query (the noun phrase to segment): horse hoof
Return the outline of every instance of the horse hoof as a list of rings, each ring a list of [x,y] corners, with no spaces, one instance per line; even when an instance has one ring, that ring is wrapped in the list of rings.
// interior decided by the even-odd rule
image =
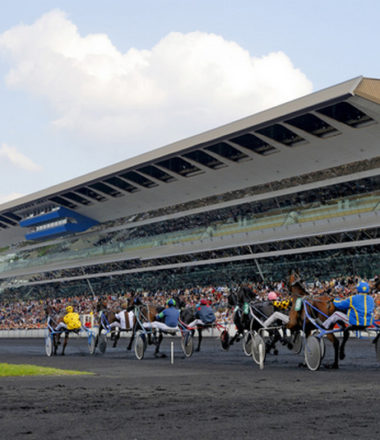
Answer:
[[[329,369],[338,369],[339,367],[338,365],[334,364],[324,364],[324,366],[323,364],[324,368]]]
[[[153,355],[157,358],[166,358],[167,356],[166,354],[162,353],[156,353]]]
[[[307,367],[305,363],[299,363],[298,366],[300,368],[306,368]]]
[[[200,348],[196,348],[195,350],[196,352],[200,352]]]
[[[339,360],[344,360],[345,358],[345,353],[341,353],[339,357],[341,359]]]

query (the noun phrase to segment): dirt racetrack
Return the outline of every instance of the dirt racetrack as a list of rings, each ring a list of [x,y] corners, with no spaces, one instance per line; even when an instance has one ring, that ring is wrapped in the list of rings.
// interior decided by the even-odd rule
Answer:
[[[295,439],[372,439],[380,437],[380,365],[376,360],[374,347],[369,340],[350,340],[347,346],[347,356],[338,371],[322,369],[315,373],[297,366],[304,359],[282,347],[279,355],[268,357],[263,371],[249,358],[244,356],[240,343],[225,353],[216,338],[205,338],[202,351],[187,359],[183,357],[178,339],[175,343],[175,358],[172,366],[169,359],[155,359],[150,346],[143,360],[138,361],[132,352],[126,352],[126,339],[121,339],[119,348],[113,349],[109,347],[104,355],[89,356],[85,339],[70,339],[66,356],[45,357],[43,339],[0,339],[0,362],[24,363],[95,372],[94,376],[0,378],[0,438],[4,440],[12,439],[92,439],[96,440],[215,439],[231,440],[246,439],[268,440]],[[162,351],[170,355],[169,339],[165,339]],[[325,360],[332,361],[332,351],[328,344]]]

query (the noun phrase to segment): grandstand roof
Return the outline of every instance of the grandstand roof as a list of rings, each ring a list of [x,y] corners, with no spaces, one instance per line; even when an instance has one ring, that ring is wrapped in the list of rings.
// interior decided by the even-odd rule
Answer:
[[[100,222],[251,186],[268,183],[303,174],[373,158],[379,156],[378,140],[380,136],[380,80],[359,77],[331,87],[220,127],[165,146],[12,201],[0,205],[0,237],[5,244],[21,240],[25,232],[17,224],[23,217],[46,206],[65,206]],[[378,174],[378,170],[373,170],[371,174]]]

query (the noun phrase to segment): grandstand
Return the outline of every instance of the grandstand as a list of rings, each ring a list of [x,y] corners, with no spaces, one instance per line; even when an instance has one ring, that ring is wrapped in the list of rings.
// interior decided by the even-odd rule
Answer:
[[[298,267],[308,279],[339,276],[343,274],[371,277],[379,273],[380,163],[380,80],[359,77],[293,101],[121,162],[10,202],[0,205],[0,280],[1,292],[46,296],[50,294],[73,295],[89,293],[121,292],[127,289],[179,289],[194,285],[227,284],[250,280],[283,280],[290,268]]]

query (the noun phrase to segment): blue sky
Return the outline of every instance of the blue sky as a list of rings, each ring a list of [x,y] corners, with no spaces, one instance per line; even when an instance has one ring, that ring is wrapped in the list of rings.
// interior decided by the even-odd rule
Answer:
[[[13,197],[30,193],[85,173],[284,102],[357,76],[380,77],[379,30],[380,3],[376,0],[308,0],[225,1],[221,0],[138,0],[74,0],[0,0],[0,203]]]

